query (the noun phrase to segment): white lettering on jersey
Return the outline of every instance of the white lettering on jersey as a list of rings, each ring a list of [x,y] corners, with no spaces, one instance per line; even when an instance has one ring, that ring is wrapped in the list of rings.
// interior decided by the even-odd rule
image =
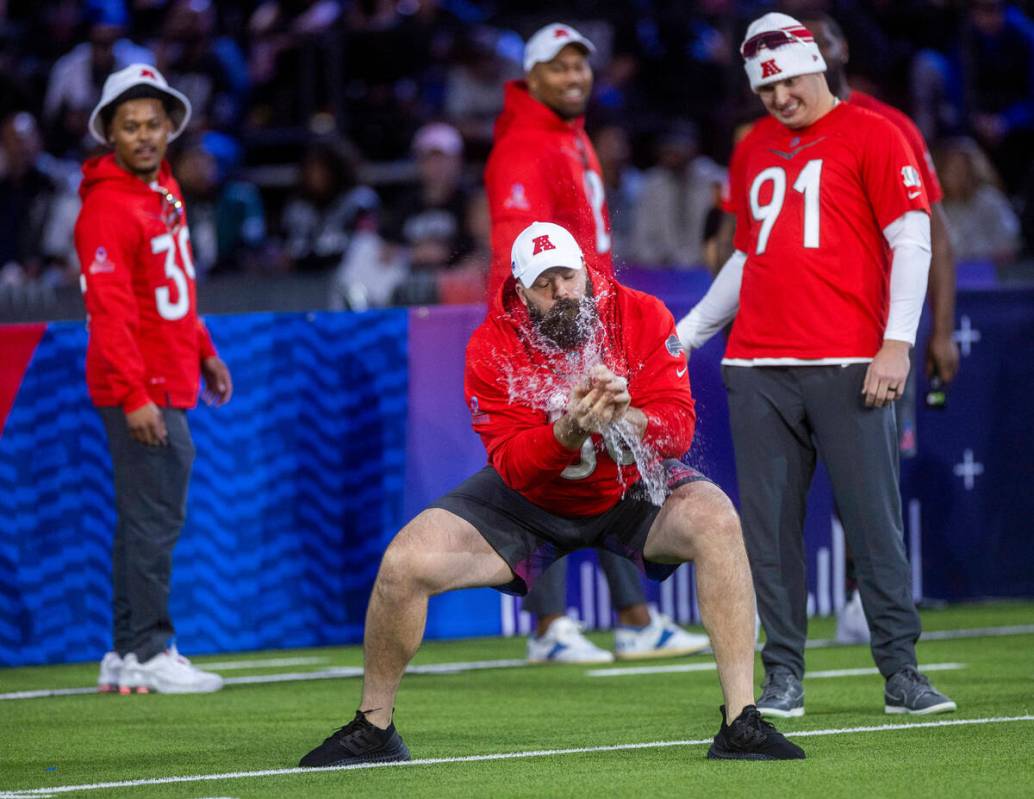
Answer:
[[[151,241],[152,254],[165,254],[164,265],[165,277],[172,281],[175,292],[176,300],[172,302],[170,286],[160,286],[155,289],[156,308],[161,318],[173,321],[183,318],[189,312],[190,296],[187,278],[194,279],[195,273],[189,249],[189,231],[184,225],[178,232],[175,242],[171,232],[154,237]],[[175,255],[178,248],[183,268],[177,263]]]

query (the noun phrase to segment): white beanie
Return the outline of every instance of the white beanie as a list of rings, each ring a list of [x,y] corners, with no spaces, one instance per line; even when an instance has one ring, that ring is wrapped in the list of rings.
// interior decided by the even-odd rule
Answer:
[[[740,51],[745,61],[745,68],[753,91],[757,92],[759,88],[770,83],[801,75],[826,72],[826,65],[810,31],[796,19],[785,14],[775,12],[766,14],[753,22],[748,29]]]

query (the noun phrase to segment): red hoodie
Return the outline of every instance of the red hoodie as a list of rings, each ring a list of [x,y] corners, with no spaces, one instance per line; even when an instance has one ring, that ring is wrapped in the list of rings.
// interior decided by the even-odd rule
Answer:
[[[643,441],[659,459],[682,457],[691,445],[695,424],[695,410],[687,373],[687,361],[676,334],[673,316],[657,298],[620,285],[608,277],[591,272],[601,325],[595,338],[574,355],[542,349],[525,306],[518,300],[512,276],[497,295],[484,322],[474,332],[466,350],[465,395],[472,414],[472,424],[486,447],[489,461],[507,485],[533,503],[563,517],[595,516],[609,510],[640,477],[636,464],[618,467],[598,434],[591,437],[596,464],[593,470],[580,453],[567,450],[555,439],[552,422],[563,412],[572,385],[584,378],[590,366],[602,361],[616,374],[627,378],[633,405],[644,412],[649,420]],[[575,480],[561,476],[561,471],[580,462],[589,473]]]
[[[118,165],[112,153],[85,162],[81,190],[82,206],[75,228],[75,244],[81,267],[81,279],[88,319],[89,339],[86,362],[87,385],[93,403],[99,406],[121,406],[127,414],[153,401],[160,406],[189,409],[195,406],[199,389],[200,363],[216,353],[206,329],[197,317],[194,266],[185,216],[177,221],[160,193]],[[163,161],[156,182],[178,198],[183,197],[167,163]]]
[[[534,221],[554,222],[568,229],[579,244],[591,269],[608,276],[613,276],[609,216],[605,201],[601,169],[591,142],[584,130],[584,117],[566,121],[548,107],[532,97],[523,81],[510,81],[505,85],[504,108],[495,125],[495,141],[485,170],[485,183],[492,224],[492,256],[488,297],[494,297],[507,276],[511,274],[510,258],[512,245],[518,234]]]

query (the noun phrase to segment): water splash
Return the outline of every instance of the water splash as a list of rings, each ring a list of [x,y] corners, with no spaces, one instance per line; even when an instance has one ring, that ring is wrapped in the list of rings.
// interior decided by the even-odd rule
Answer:
[[[499,367],[507,388],[509,403],[525,405],[544,412],[551,421],[563,414],[573,388],[587,383],[592,369],[599,364],[608,365],[607,353],[616,349],[609,345],[607,329],[594,312],[582,306],[577,323],[588,332],[585,343],[573,351],[563,350],[547,338],[534,331],[529,339],[532,346],[546,356],[543,364],[524,362],[518,364],[500,358]],[[636,464],[640,477],[639,484],[652,504],[661,506],[668,496],[667,477],[662,461],[657,452],[638,437],[632,423],[623,419],[606,426],[600,433],[610,457],[618,464],[617,479],[622,488],[622,498],[632,486],[627,484],[622,466]]]

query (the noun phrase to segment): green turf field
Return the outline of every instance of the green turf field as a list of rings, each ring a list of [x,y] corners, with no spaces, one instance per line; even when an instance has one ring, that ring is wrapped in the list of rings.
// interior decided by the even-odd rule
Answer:
[[[292,770],[299,757],[354,715],[360,682],[355,677],[229,685],[220,693],[204,696],[130,696],[86,694],[0,700],[0,796],[239,797],[622,797],[646,798],[676,796],[910,797],[1034,796],[1034,633],[1021,634],[922,641],[920,664],[943,664],[930,678],[960,704],[958,713],[922,718],[884,715],[881,678],[871,675],[818,677],[818,672],[872,667],[866,647],[822,647],[809,650],[805,718],[778,724],[783,731],[822,733],[795,739],[809,754],[806,762],[736,763],[707,761],[705,743],[718,729],[720,696],[715,671],[705,670],[617,676],[589,676],[597,667],[525,666],[406,676],[396,711],[397,726],[417,760],[455,758],[459,761],[311,773]],[[292,658],[304,662],[224,670],[224,677],[235,679],[360,665],[358,647],[198,657],[199,664]],[[1001,603],[956,607],[922,614],[927,631],[1033,625],[1034,604]],[[0,693],[89,687],[97,676],[92,664],[0,670]],[[523,639],[482,639],[425,644],[416,664],[522,659]],[[649,665],[707,667],[709,656],[653,661]],[[135,785],[130,781],[223,774],[219,779]],[[812,638],[831,638],[833,623],[821,619],[812,623]],[[861,728],[914,724],[907,730],[856,731]],[[591,637],[609,647],[611,636],[602,632]],[[471,760],[471,756],[494,754],[500,758]]]

